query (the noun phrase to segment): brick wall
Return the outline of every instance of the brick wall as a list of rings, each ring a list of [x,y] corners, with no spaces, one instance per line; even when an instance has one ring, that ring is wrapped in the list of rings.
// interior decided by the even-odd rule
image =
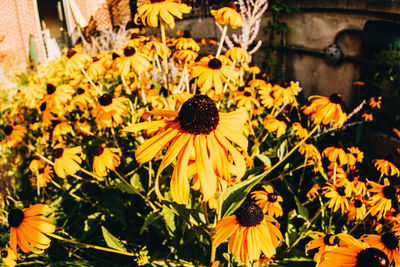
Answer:
[[[0,36],[4,36],[4,40],[0,44],[0,50],[1,54],[9,56],[13,55],[17,56],[20,61],[24,61],[29,54],[29,35],[31,34],[35,36],[38,42],[40,34],[37,27],[35,12],[33,1],[36,0],[8,0],[6,1],[2,1],[0,9]],[[43,58],[45,52],[40,50],[39,41],[38,43],[38,47],[40,55]]]

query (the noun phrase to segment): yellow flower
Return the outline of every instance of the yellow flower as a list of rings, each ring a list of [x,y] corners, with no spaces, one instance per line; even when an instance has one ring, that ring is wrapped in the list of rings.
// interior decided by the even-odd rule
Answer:
[[[93,108],[95,105],[93,98],[95,94],[96,93],[92,92],[89,88],[81,87],[79,87],[76,92],[77,92],[77,95],[72,99],[70,104],[72,108],[77,107],[82,111],[84,111],[88,109],[88,107]]]
[[[3,130],[6,136],[5,140],[6,140],[8,146],[10,147],[14,147],[23,141],[24,138],[27,132],[27,130],[25,126],[21,125],[16,125],[10,124],[5,127],[4,128]]]
[[[36,177],[37,179],[36,183],[38,188],[45,187],[48,185],[46,184],[52,181],[53,173],[53,171],[51,166],[45,166],[44,168],[40,168],[37,173]]]
[[[287,126],[285,122],[277,119],[277,118],[271,115],[269,115],[265,117],[264,122],[264,128],[270,132],[276,132],[277,138],[278,138],[284,134],[285,134]]]
[[[385,217],[386,213],[392,209],[392,200],[396,198],[397,190],[395,187],[391,186],[387,178],[384,178],[384,186],[377,183],[370,181],[368,183],[372,188],[368,190],[371,193],[375,193],[368,199],[368,204],[370,207],[370,214],[373,216],[377,215],[377,220],[379,220],[383,217]]]
[[[362,162],[364,157],[364,153],[360,151],[358,147],[349,147],[351,148],[347,148],[347,149],[349,153],[347,153],[348,159],[349,166],[350,165],[355,165],[357,162],[360,163]]]
[[[295,122],[294,124],[293,122],[292,128],[294,131],[296,136],[300,139],[304,139],[308,134],[308,132],[306,128],[303,128],[300,122]]]
[[[332,212],[336,212],[340,209],[342,214],[344,214],[344,211],[348,209],[349,208],[349,204],[345,193],[345,187],[343,186],[336,186],[328,182],[326,186],[322,188],[324,193],[325,197],[330,199],[328,202],[328,207],[332,209]]]
[[[130,71],[131,67],[137,75],[138,74],[148,71],[152,66],[149,61],[147,57],[142,53],[131,46],[128,46],[124,48],[124,56],[120,58],[119,59],[117,66],[118,66],[118,70],[121,76],[127,76]]]
[[[48,106],[46,101],[45,101],[41,103],[39,107],[40,113],[40,115],[42,119],[43,126],[46,127],[50,125],[51,125],[52,121],[56,119],[56,117],[51,113],[52,108]]]
[[[71,85],[67,84],[61,85],[56,87],[52,84],[48,84],[47,83],[46,88],[47,93],[42,100],[42,103],[45,102],[47,108],[45,109],[49,108],[50,112],[60,115],[65,113],[65,107],[68,101],[72,100],[72,96],[75,92],[74,88]]]
[[[390,266],[394,259],[396,267],[400,264],[399,239],[392,233],[389,232],[382,235],[382,236],[370,234],[366,234],[361,237],[360,240],[368,244],[370,247],[378,249],[383,252],[385,253],[388,258],[389,263],[388,266]]]
[[[171,51],[167,46],[160,42],[156,40],[151,40],[147,42],[144,45],[140,47],[139,51],[149,58],[154,58],[157,54],[157,56],[162,58],[167,57],[168,59],[169,55],[170,57]]]
[[[67,135],[68,133],[74,136],[75,134],[71,125],[66,121],[55,120],[53,123],[54,126],[52,136],[53,134],[52,140],[54,141],[59,140],[57,141],[62,142],[63,139],[62,138],[63,135]]]
[[[177,50],[191,50],[195,52],[198,52],[200,49],[200,47],[194,39],[193,40],[189,31],[184,31],[183,37],[180,38],[176,41],[175,46]]]
[[[99,102],[95,108],[91,112],[93,117],[95,117],[97,125],[101,128],[116,127],[122,123],[123,121],[122,117],[126,114],[126,108],[125,103],[129,100],[125,97],[113,97],[108,94],[104,94],[99,98]]]
[[[12,267],[16,266],[17,263],[16,263],[18,256],[17,258],[17,253],[15,252],[10,248],[6,248],[2,250],[0,254],[3,262],[6,266],[7,267]]]
[[[15,253],[17,253],[17,244],[23,252],[27,253],[31,252],[38,253],[42,253],[44,249],[49,248],[51,240],[44,234],[49,234],[55,232],[55,226],[46,218],[42,214],[52,213],[54,211],[43,204],[37,204],[23,210],[17,209],[12,209],[8,215],[8,222],[11,228],[10,237],[10,246]]]
[[[367,202],[363,199],[359,199],[357,198],[350,202],[350,204],[349,209],[347,213],[348,217],[348,223],[354,220],[358,221],[363,220],[367,212],[365,202]]]
[[[218,222],[215,228],[215,235],[213,239],[213,246],[218,247],[223,241],[229,237],[228,247],[228,251],[236,256],[242,262],[247,264],[260,259],[261,252],[266,257],[270,258],[275,255],[277,246],[279,246],[283,236],[279,230],[279,225],[275,219],[268,215],[264,215],[262,209],[257,205],[246,200],[235,213],[234,215],[224,218]]]
[[[194,62],[197,57],[198,57],[198,53],[194,51],[190,50],[178,50],[174,52],[173,57],[177,58],[178,59],[187,63],[192,62]]]
[[[66,178],[67,175],[75,174],[80,168],[80,164],[83,160],[77,155],[82,153],[82,148],[79,146],[69,148],[65,148],[63,144],[59,144],[54,147],[53,151],[54,163],[54,169],[57,175],[61,178]]]
[[[306,195],[310,202],[311,201],[315,199],[320,195],[319,190],[321,189],[319,185],[320,184],[314,184],[310,190],[308,191]]]
[[[304,115],[311,115],[311,120],[316,124],[324,123],[322,124],[326,125],[332,122],[332,126],[340,128],[345,123],[347,119],[347,115],[343,112],[341,107],[342,101],[342,96],[339,94],[333,94],[329,97],[319,96],[318,95],[309,97],[309,100],[312,101],[311,105],[306,107],[302,107]]]
[[[246,110],[251,111],[255,108],[253,107],[259,107],[260,105],[260,104],[253,94],[250,90],[246,90],[243,92],[238,93],[240,94],[235,94],[234,100],[237,102],[237,108],[244,107]]]
[[[105,59],[97,57],[93,57],[92,60],[92,65],[91,63],[87,70],[87,73],[92,80],[95,79],[100,78],[106,71],[104,64]]]
[[[244,50],[239,46],[235,46],[228,50],[225,54],[225,56],[229,57],[229,58],[238,62],[246,63],[250,61],[250,55]]]
[[[383,97],[380,96],[376,97],[371,97],[369,101],[369,105],[373,108],[377,108],[379,109],[381,108],[382,98]]]
[[[390,176],[395,176],[399,177],[400,175],[400,170],[390,161],[386,159],[375,159],[374,161],[373,159],[374,165],[374,166],[377,170],[381,172],[381,175]]]
[[[331,267],[335,266],[352,267],[370,267],[374,266],[379,267],[388,267],[389,263],[387,255],[382,251],[376,248],[370,248],[367,243],[362,242],[347,234],[337,234],[340,240],[339,247],[338,247],[326,252],[322,255],[320,264],[317,266],[322,267]]]
[[[342,145],[340,142],[336,144],[336,145],[328,147],[323,150],[322,155],[328,158],[330,162],[335,163],[335,162],[339,164],[339,165],[343,165],[347,164],[348,160],[348,158],[346,152],[343,150]]]
[[[296,97],[301,90],[299,84],[292,81],[289,83],[283,83],[279,85],[274,85],[272,88],[273,97],[275,101],[274,105],[278,106],[282,106],[284,104],[291,104],[296,102]]]
[[[373,115],[371,110],[365,110],[365,111],[361,116],[364,120],[365,122],[369,122],[373,121]]]
[[[232,28],[235,29],[243,26],[243,19],[233,6],[231,7],[224,7],[217,10],[211,10],[211,14],[220,25],[231,25]]]
[[[274,217],[279,217],[283,215],[282,207],[281,206],[279,202],[283,202],[283,198],[279,195],[275,193],[271,185],[267,185],[269,186],[263,186],[264,191],[255,191],[252,193],[252,197],[256,202],[256,204],[262,208],[264,213]]]
[[[243,134],[244,125],[247,119],[247,113],[243,108],[229,113],[219,113],[215,104],[207,95],[195,95],[184,103],[179,111],[168,111],[154,110],[148,114],[167,117],[163,120],[143,122],[126,127],[124,131],[137,132],[143,129],[158,133],[138,147],[135,153],[137,162],[144,163],[154,158],[162,149],[170,144],[157,172],[156,181],[156,192],[161,196],[158,187],[158,178],[161,172],[177,158],[177,162],[172,175],[170,188],[173,199],[180,204],[186,204],[189,199],[190,188],[188,178],[188,167],[191,156],[195,154],[195,159],[192,165],[199,181],[200,189],[203,195],[203,201],[209,200],[217,192],[218,176],[226,181],[230,181],[232,171],[239,180],[244,175],[246,167],[245,160],[239,151],[232,145],[231,141],[237,144],[242,150],[247,150],[248,140]],[[229,164],[232,157],[234,165]]]
[[[79,53],[74,49],[72,48],[68,51],[67,56],[68,59],[65,66],[65,74],[68,76],[73,76],[76,74],[81,72],[81,69],[86,68],[84,67],[88,65],[92,62],[92,58],[90,56],[83,53]]]
[[[318,250],[314,255],[314,259],[313,257],[314,262],[319,263],[320,260],[322,255],[327,251],[333,250],[334,249],[338,247],[339,241],[339,237],[335,235],[331,235],[331,234],[326,235],[322,233],[316,232],[312,232],[318,235],[318,238],[314,239],[307,243],[305,247],[305,252],[307,256],[310,250],[318,249]]]
[[[190,13],[191,7],[185,4],[178,3],[172,0],[147,0],[145,4],[142,5],[137,8],[137,14],[135,15],[135,19],[137,22],[137,18],[140,17],[143,24],[153,28],[158,27],[158,22],[160,19],[160,23],[167,25],[171,28],[174,28],[175,24],[174,16],[182,20],[182,14]]]
[[[203,58],[192,67],[192,74],[193,78],[198,77],[198,83],[201,88],[200,90],[203,92],[208,92],[213,86],[217,95],[222,94],[223,90],[223,83],[227,83],[236,81],[239,76],[239,74],[229,66],[225,65],[220,59],[211,57],[211,58],[205,57],[207,58]]]
[[[109,170],[113,170],[120,165],[120,156],[121,152],[119,148],[111,148],[105,147],[104,143],[103,145],[100,145],[96,146],[94,150],[93,169],[96,174],[100,176],[107,176]]]

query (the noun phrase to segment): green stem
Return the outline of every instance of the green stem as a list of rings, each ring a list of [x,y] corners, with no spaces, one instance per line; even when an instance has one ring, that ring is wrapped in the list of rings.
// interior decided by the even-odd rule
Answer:
[[[222,35],[220,40],[217,52],[215,57],[218,58],[220,56],[224,42],[225,42],[225,38],[227,33],[228,26],[226,24],[223,29]]]
[[[169,71],[168,66],[168,60],[167,55],[165,52],[163,56],[164,64],[165,77],[166,83],[166,87],[169,94],[169,86],[168,75]],[[161,36],[163,45],[167,48],[166,41],[165,27],[163,23],[160,23]]]
[[[46,234],[49,236],[56,239],[66,242],[82,246],[86,248],[90,248],[108,252],[110,252],[123,255],[135,257],[138,256],[136,253],[131,252],[121,251],[109,248],[99,246],[95,245],[88,244],[73,240],[69,239],[53,234]]]

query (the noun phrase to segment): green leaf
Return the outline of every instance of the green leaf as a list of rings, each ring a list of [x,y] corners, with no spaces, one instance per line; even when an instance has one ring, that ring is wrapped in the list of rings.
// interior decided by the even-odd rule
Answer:
[[[103,237],[108,247],[115,249],[119,251],[126,251],[126,250],[121,241],[110,233],[104,226],[101,226]]]
[[[131,178],[130,181],[131,185],[136,189],[139,191],[143,192],[144,190],[143,186],[140,180],[140,177],[138,173],[134,173]]]
[[[141,235],[144,231],[148,231],[149,229],[148,227],[158,220],[160,217],[160,215],[155,213],[152,213],[147,215],[143,224],[140,230],[139,234]]]
[[[269,157],[265,155],[261,154],[255,154],[255,156],[263,162],[266,167],[270,168],[272,164],[271,165],[271,161]]]
[[[280,161],[283,157],[284,157],[287,152],[287,140],[285,139],[281,144],[277,151],[277,155]]]
[[[175,215],[173,211],[165,205],[163,205],[163,209],[162,209],[161,213],[163,217],[168,229],[170,233],[172,233],[176,230],[175,219]]]
[[[238,183],[228,188],[222,197],[223,202],[222,209],[222,217],[226,217],[232,214],[243,202],[246,198],[248,194],[255,185],[265,177],[266,173],[261,174],[253,177],[244,181]]]

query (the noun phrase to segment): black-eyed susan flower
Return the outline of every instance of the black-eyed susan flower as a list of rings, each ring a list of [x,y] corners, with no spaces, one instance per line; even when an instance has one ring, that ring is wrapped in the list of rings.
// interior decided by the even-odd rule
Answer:
[[[96,118],[96,123],[100,128],[115,127],[119,126],[123,122],[122,117],[125,116],[126,108],[125,104],[129,100],[125,97],[114,97],[109,94],[104,94],[99,98],[99,102],[95,108],[91,112],[92,116]]]
[[[95,147],[93,152],[94,156],[93,161],[93,170],[97,175],[102,176],[107,176],[109,170],[113,170],[120,165],[120,156],[121,152],[119,148],[110,148],[106,147],[103,143],[103,145],[99,145]]]
[[[322,267],[330,267],[334,266],[353,267],[389,267],[389,261],[387,255],[382,251],[376,248],[369,247],[367,243],[360,241],[349,235],[345,234],[337,234],[340,240],[339,247],[332,250],[326,252],[322,255],[320,264],[317,266]]]
[[[238,62],[246,63],[250,61],[250,56],[245,50],[240,47],[240,45],[235,45],[235,46],[228,50],[225,54],[225,56],[229,57],[230,59],[235,61]]]
[[[273,115],[269,115],[265,117],[264,122],[263,124],[265,129],[269,132],[276,132],[276,134],[277,138],[278,138],[284,134],[285,134],[287,127],[286,123],[283,121],[278,119],[274,116]]]
[[[314,262],[319,263],[319,262],[321,258],[322,254],[333,249],[337,248],[339,243],[339,239],[340,238],[335,235],[328,234],[326,235],[322,233],[318,232],[314,232],[318,237],[314,239],[307,243],[305,247],[305,252],[307,256],[309,252],[313,250],[317,250],[317,252],[315,253],[313,258]]]
[[[320,184],[314,184],[308,192],[307,191],[306,197],[307,197],[309,201],[313,201],[315,199],[319,196],[320,196],[320,192],[321,188],[319,185]]]
[[[283,215],[282,206],[281,208],[280,202],[283,202],[283,198],[279,195],[275,193],[271,185],[267,185],[269,186],[263,186],[264,191],[259,190],[252,193],[252,197],[256,202],[256,204],[262,208],[263,212],[273,217],[279,217]]]
[[[348,219],[348,223],[355,220],[355,221],[359,221],[364,219],[367,211],[366,210],[366,206],[365,204],[366,202],[367,201],[361,198],[354,198],[350,203],[349,209],[348,209],[347,213]]]
[[[381,108],[382,98],[383,97],[379,96],[377,97],[372,97],[369,99],[369,103],[370,107],[375,108],[381,109],[379,108]]]
[[[330,162],[340,164],[338,165],[343,165],[347,164],[348,160],[347,154],[346,153],[342,147],[342,143],[340,142],[339,142],[334,145],[326,148],[323,150],[322,155],[328,158]]]
[[[190,13],[191,7],[185,4],[179,3],[175,1],[171,0],[146,0],[144,4],[138,7],[137,12],[135,16],[135,21],[139,16],[143,24],[153,28],[158,27],[159,22],[170,27],[170,28],[174,28],[175,24],[174,16],[182,20],[182,14]]]
[[[85,111],[88,107],[92,108],[96,105],[95,104],[93,99],[95,95],[89,88],[85,87],[80,87],[76,90],[76,94],[72,99],[70,104],[72,108],[77,107],[82,111]]]
[[[149,41],[145,42],[144,46],[143,44],[138,51],[139,51],[149,58],[151,59],[157,56],[162,58],[167,57],[167,58],[170,56],[171,52],[167,45],[165,45],[157,40],[151,39]]]
[[[296,122],[292,124],[292,128],[294,131],[296,136],[300,139],[304,139],[308,134],[308,132],[306,128],[303,128],[300,122]]]
[[[260,105],[259,101],[255,98],[254,94],[249,90],[245,90],[243,93],[237,94],[235,95],[234,99],[237,103],[237,107],[244,107],[246,110],[251,111],[255,108],[253,107],[259,107]]]
[[[11,228],[10,237],[10,246],[15,254],[17,251],[17,244],[21,250],[26,253],[32,252],[37,253],[41,253],[45,249],[49,247],[51,240],[44,234],[49,234],[55,232],[55,227],[50,220],[41,215],[51,213],[54,211],[43,204],[37,204],[23,210],[19,209],[12,209],[8,214],[8,222]]]
[[[198,77],[198,84],[202,92],[208,92],[213,86],[217,95],[222,94],[223,90],[223,83],[227,83],[235,81],[238,78],[239,74],[229,66],[224,64],[219,58],[207,57],[203,58],[192,67],[192,74],[193,78]]]
[[[396,165],[389,160],[387,159],[376,159],[372,162],[374,162],[374,166],[380,173],[381,171],[381,175],[390,176],[395,176],[399,177],[400,175],[400,171],[396,166]]]
[[[373,217],[376,215],[378,220],[385,216],[386,213],[392,209],[392,202],[397,196],[397,189],[393,186],[392,186],[387,178],[384,179],[384,185],[379,184],[368,180],[368,183],[372,188],[367,191],[373,194],[368,200],[368,204],[370,207],[370,213]]]
[[[17,256],[16,252],[15,252],[10,248],[6,248],[2,250],[1,249],[0,256],[1,254],[1,258],[6,267],[12,267],[16,266],[17,262],[16,262],[18,257]]]
[[[36,176],[36,182],[37,188],[47,187],[47,183],[48,183],[52,181],[53,174],[53,170],[51,166],[46,166],[44,167],[39,169]]]
[[[228,251],[236,256],[241,262],[246,263],[258,260],[262,251],[264,256],[270,258],[275,255],[276,249],[280,244],[280,240],[282,240],[282,235],[279,229],[279,225],[275,219],[268,215],[264,215],[262,209],[257,205],[246,200],[235,213],[236,214],[223,219],[218,222],[215,228],[215,235],[213,239],[213,246],[218,247],[223,241],[229,237],[228,247]]]
[[[332,212],[336,212],[340,209],[341,213],[344,214],[344,211],[348,209],[349,208],[349,204],[345,193],[345,187],[343,186],[337,186],[328,182],[326,186],[322,188],[324,196],[329,199],[328,204],[328,208],[332,209]]]
[[[27,132],[27,130],[25,126],[18,124],[17,125],[13,124],[9,124],[3,128],[4,133],[6,137],[5,139],[8,146],[10,147],[14,147],[23,141]]]
[[[68,134],[70,134],[73,136],[75,135],[74,131],[71,125],[65,120],[55,120],[51,123],[53,123],[53,127],[52,140],[54,141],[59,140],[57,141],[62,142],[63,138],[61,137],[64,136]]]
[[[119,60],[117,64],[118,68],[118,70],[121,76],[127,76],[131,69],[137,74],[139,74],[148,71],[152,66],[147,56],[146,56],[142,53],[131,46],[126,46],[124,49],[124,56],[119,58]]]
[[[297,82],[291,81],[290,83],[284,82],[286,83],[278,84],[280,85],[277,84],[272,87],[272,91],[275,102],[274,104],[277,106],[281,106],[284,104],[292,104],[296,102],[296,97],[301,90],[301,88]]]
[[[357,163],[361,163],[363,161],[364,157],[364,153],[357,147],[353,147],[355,146],[347,148],[347,151],[350,153],[347,153],[348,159],[348,164],[352,166],[353,166]]]
[[[162,149],[170,144],[157,173],[157,179],[161,172],[177,158],[177,162],[172,175],[171,184],[171,191],[174,201],[181,204],[187,203],[190,190],[188,178],[188,166],[191,155],[195,155],[194,170],[197,175],[204,201],[209,199],[217,192],[218,177],[230,182],[231,170],[239,180],[244,175],[246,163],[242,155],[230,142],[236,143],[243,150],[247,150],[247,140],[243,133],[243,128],[247,118],[247,113],[243,108],[229,113],[219,113],[215,104],[207,95],[196,95],[184,102],[179,111],[153,111],[149,114],[166,117],[166,119],[139,123],[125,128],[125,132],[137,132],[143,129],[158,133],[138,147],[135,153],[137,162],[144,163],[155,157]],[[229,153],[232,157],[234,165],[230,166]]]
[[[92,79],[97,79],[101,77],[106,71],[107,70],[104,64],[105,58],[102,58],[100,54],[99,57],[95,56],[96,57],[92,57],[92,62],[88,68],[87,71],[88,76]]]
[[[372,110],[368,109],[367,108],[361,116],[364,120],[365,122],[369,122],[373,121],[373,117]]]
[[[51,112],[52,108],[50,107],[49,106],[46,101],[45,101],[41,103],[39,107],[41,119],[42,119],[42,123],[44,127],[51,125],[52,121],[57,119],[56,118]]]
[[[332,94],[330,97],[320,96],[317,95],[309,97],[309,101],[312,101],[311,105],[303,108],[303,113],[306,115],[311,115],[312,121],[316,124],[322,124],[326,125],[332,123],[333,126],[339,128],[347,121],[347,116],[345,112],[344,113],[341,106],[342,104],[342,96],[339,94]]]
[[[233,4],[231,7],[224,7],[217,10],[211,10],[211,13],[214,17],[218,24],[223,25],[230,25],[233,29],[244,26],[243,25],[243,19],[239,13],[238,13],[235,8]]]
[[[362,236],[360,239],[361,240],[369,245],[370,247],[378,249],[384,252],[388,258],[389,262],[389,266],[393,261],[394,259],[395,263],[395,266],[399,266],[400,262],[399,241],[397,236],[394,234],[389,232],[380,236],[378,235],[367,234]]]
[[[176,41],[175,46],[177,50],[190,50],[196,52],[200,51],[200,47],[197,43],[192,37],[189,31],[184,31],[184,32],[183,36]]]
[[[53,151],[54,163],[54,169],[56,174],[61,178],[66,178],[67,175],[75,174],[80,168],[80,163],[81,165],[82,160],[78,154],[82,154],[82,148],[79,146],[67,148],[61,143],[54,147]]]
[[[187,63],[192,62],[194,62],[198,56],[198,53],[194,51],[190,50],[178,50],[174,52],[173,57],[174,57],[178,59]]]
[[[68,101],[72,100],[72,96],[75,92],[74,88],[71,85],[67,84],[62,85],[58,86],[57,87],[52,84],[48,83],[46,86],[46,90],[47,94],[43,97],[42,103],[46,101],[46,109],[49,108],[49,111],[60,116],[61,115],[65,113],[65,107]]]
[[[65,74],[68,76],[73,76],[77,73],[80,73],[82,69],[89,65],[92,61],[92,57],[84,53],[78,52],[77,49],[72,48],[68,50],[67,55],[68,60],[67,61],[65,67]]]

